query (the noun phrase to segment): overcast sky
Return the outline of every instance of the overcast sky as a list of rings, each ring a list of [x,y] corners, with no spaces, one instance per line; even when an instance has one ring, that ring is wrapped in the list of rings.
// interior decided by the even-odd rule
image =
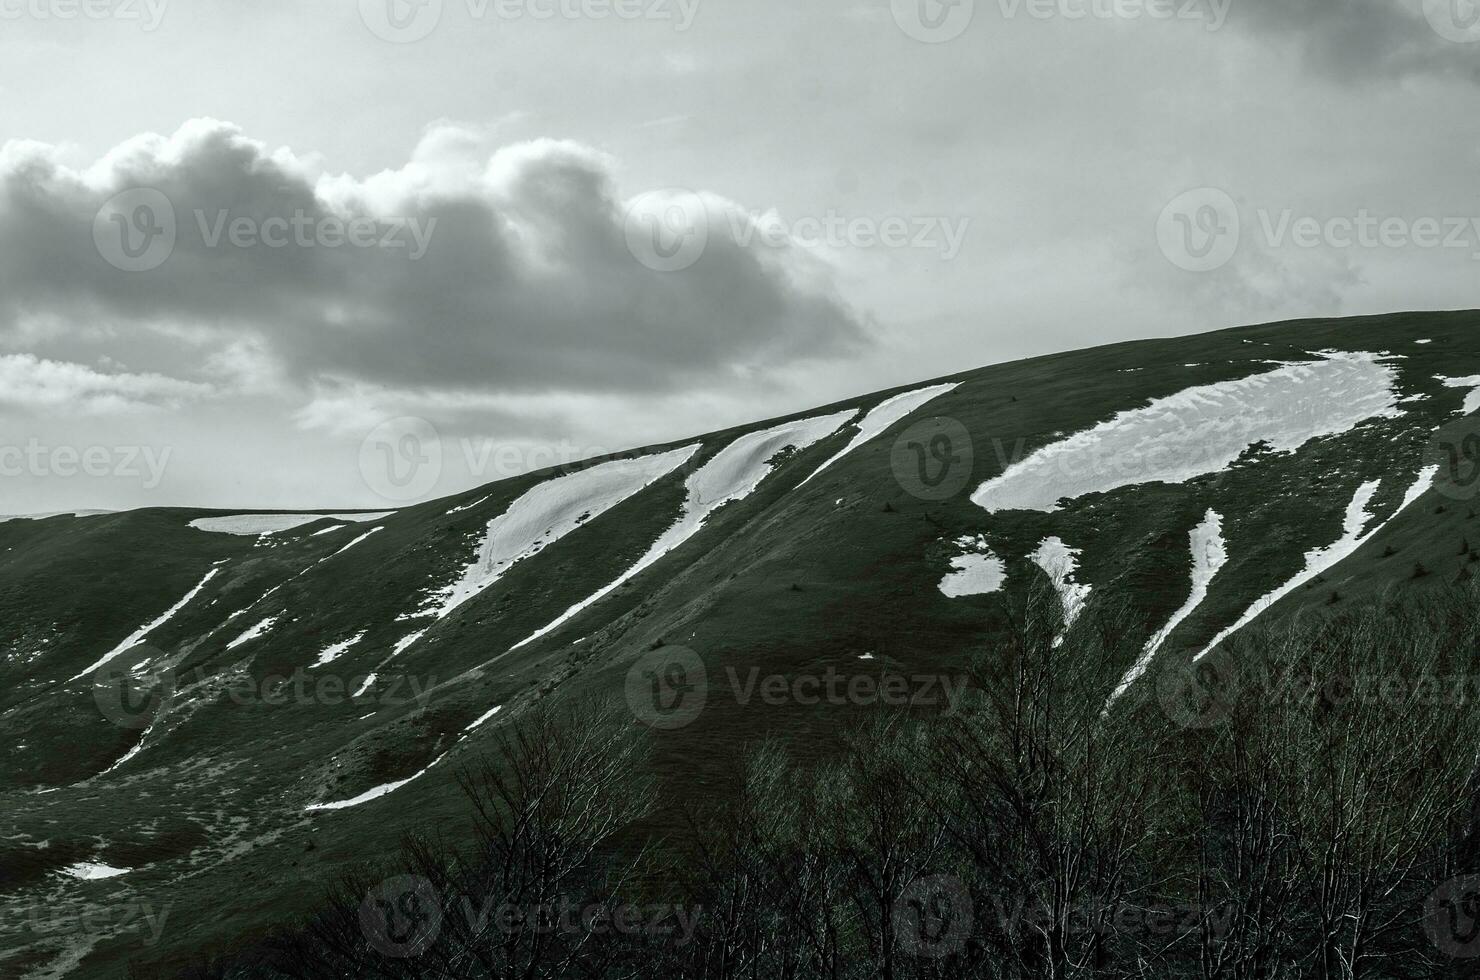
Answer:
[[[1480,306],[1480,5],[1452,0],[647,0],[0,0],[0,513],[143,506],[379,507],[455,491],[552,462],[658,442],[1023,355],[1284,318]]]

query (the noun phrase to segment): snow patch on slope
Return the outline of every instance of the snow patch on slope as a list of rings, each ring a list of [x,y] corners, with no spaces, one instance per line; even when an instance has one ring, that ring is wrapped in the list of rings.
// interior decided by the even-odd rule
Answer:
[[[248,629],[234,640],[230,641],[225,647],[229,650],[234,649],[259,637],[265,633],[275,624],[279,617],[275,615],[262,620]]]
[[[1312,438],[1341,434],[1372,417],[1397,417],[1396,370],[1371,353],[1320,352],[1323,360],[1285,364],[1273,370],[1237,380],[1192,387],[1139,408],[1121,412],[1109,420],[1041,448],[982,485],[972,495],[973,502],[990,512],[1013,509],[1054,511],[1060,500],[1142,483],[1179,483],[1224,469],[1253,444],[1264,441],[1276,452],[1293,451]]]
[[[98,669],[116,657],[140,643],[145,637],[168,621],[188,604],[218,572],[220,568],[212,568],[199,583],[175,604],[150,623],[145,624],[90,666],[72,677],[69,681],[77,679]]]
[[[1051,536],[1044,540],[1030,557],[1049,577],[1059,595],[1063,615],[1065,632],[1072,626],[1082,611],[1091,591],[1091,586],[1077,582],[1075,576],[1078,568],[1079,550],[1067,546],[1059,537]]]
[[[331,645],[323,650],[313,666],[317,667],[330,663],[346,652],[366,636],[366,631],[363,631],[354,636]]]
[[[1462,410],[1462,414],[1468,415],[1480,410],[1480,375],[1475,376],[1457,377],[1453,378],[1440,376],[1438,380],[1448,387],[1471,389],[1466,393]]]
[[[1255,601],[1236,622],[1218,634],[1193,660],[1200,660],[1231,635],[1251,622],[1278,601],[1351,555],[1366,541],[1388,525],[1416,501],[1431,487],[1438,470],[1438,466],[1429,466],[1422,470],[1398,507],[1390,517],[1364,534],[1363,529],[1372,518],[1367,509],[1381,482],[1377,480],[1369,481],[1358,488],[1346,511],[1342,535],[1330,545],[1313,549],[1306,554],[1305,567],[1291,579]]]
[[[328,811],[344,809],[360,805],[387,795],[419,778],[438,764],[446,756],[446,752],[423,769],[407,778],[378,786],[347,800],[328,803],[308,805],[304,812]]]
[[[394,511],[355,514],[343,513],[293,514],[247,514],[208,518],[200,518],[189,522],[190,527],[203,531],[248,536],[263,536],[294,528],[324,519],[361,523],[379,520],[392,515]]]
[[[659,454],[634,458],[613,460],[544,481],[523,494],[503,514],[490,521],[476,559],[463,569],[457,581],[431,595],[422,614],[442,618],[492,585],[519,562],[531,556],[680,467],[700,449],[699,442],[689,446]]]
[[[899,394],[887,399],[868,412],[858,424],[858,432],[845,448],[822,464],[801,483],[806,483],[843,457],[876,437],[893,425],[930,401],[947,393],[958,387],[960,383],[946,383]]]
[[[127,874],[129,869],[121,869],[97,862],[79,862],[62,869],[59,873],[80,880],[96,880],[105,879]]]
[[[948,597],[957,597],[995,593],[1001,589],[1005,580],[1005,564],[988,548],[984,535],[973,537],[968,535],[958,539],[956,544],[963,549],[971,549],[950,559],[950,564],[954,570],[943,577],[938,586],[941,592]]]
[[[767,429],[740,436],[691,475],[686,482],[687,494],[683,510],[677,522],[664,532],[638,561],[606,586],[569,608],[559,617],[516,645],[516,649],[552,631],[654,563],[697,533],[712,514],[722,505],[749,496],[773,469],[772,459],[787,446],[804,449],[837,431],[857,413],[849,409],[830,415],[789,422]]]
[[[1107,708],[1128,689],[1147,669],[1162,645],[1174,631],[1207,597],[1211,581],[1228,561],[1227,547],[1222,532],[1222,517],[1210,508],[1200,524],[1191,530],[1189,535],[1192,564],[1190,593],[1188,599],[1171,617],[1158,633],[1149,640],[1140,657],[1123,678],[1111,696]]]

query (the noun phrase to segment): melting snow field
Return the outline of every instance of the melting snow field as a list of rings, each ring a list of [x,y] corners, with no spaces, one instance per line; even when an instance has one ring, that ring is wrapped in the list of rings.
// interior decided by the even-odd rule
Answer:
[[[1076,582],[1075,577],[1078,566],[1079,551],[1069,547],[1059,537],[1051,536],[1044,540],[1030,557],[1050,578],[1060,598],[1065,630],[1072,626],[1080,614],[1091,591],[1090,586]]]
[[[1147,669],[1161,646],[1173,632],[1206,598],[1213,579],[1228,561],[1227,547],[1222,532],[1222,517],[1210,508],[1201,523],[1191,531],[1189,536],[1192,565],[1190,594],[1186,602],[1172,616],[1159,632],[1148,641],[1141,656],[1123,678],[1109,699],[1110,705],[1125,692]]]
[[[192,600],[218,572],[220,568],[212,568],[199,583],[173,606],[168,609],[156,619],[140,628],[90,666],[68,680],[75,680],[98,669],[116,657],[138,644],[149,634],[172,618]]]
[[[788,446],[804,449],[837,431],[857,413],[851,409],[830,415],[789,422],[764,430],[742,435],[688,477],[685,505],[678,521],[665,531],[636,563],[607,585],[570,608],[554,621],[517,644],[516,649],[550,632],[651,565],[698,532],[710,515],[722,505],[749,496],[772,470],[771,458]]]
[[[490,521],[477,558],[462,571],[458,580],[433,595],[423,614],[443,617],[499,580],[509,569],[683,465],[700,449],[698,443],[657,455],[609,461],[542,482],[518,498],[503,514]]]
[[[1431,487],[1439,467],[1429,466],[1422,470],[1391,517],[1364,534],[1363,529],[1373,518],[1367,509],[1380,484],[1378,479],[1362,484],[1347,507],[1342,535],[1330,545],[1313,549],[1306,554],[1305,567],[1291,579],[1254,602],[1236,622],[1218,634],[1193,660],[1200,660],[1231,635],[1251,622],[1276,602],[1354,553],[1364,543],[1420,498]]]
[[[351,799],[329,803],[308,805],[305,809],[306,812],[338,810],[356,806],[387,795],[419,778],[438,764],[445,757],[445,753],[423,769],[407,778],[375,787]]]
[[[102,863],[86,862],[80,862],[61,869],[61,873],[70,877],[81,880],[96,880],[116,877],[128,873],[128,869],[115,868]]]
[[[1134,409],[1040,449],[979,487],[971,499],[989,512],[1013,509],[1054,511],[1060,500],[1147,482],[1178,483],[1224,469],[1254,443],[1265,441],[1277,452],[1293,451],[1311,439],[1344,433],[1368,418],[1398,416],[1395,370],[1370,353],[1322,352],[1322,360],[1283,365],[1271,371],[1238,380],[1193,387]]]
[[[502,710],[502,705],[494,707],[467,726],[463,731],[470,732],[478,728],[497,714]]]
[[[318,667],[332,662],[360,641],[367,633],[363,631],[354,636],[331,645],[321,652],[313,667]]]
[[[392,515],[393,511],[359,514],[339,513],[297,514],[248,514],[196,519],[188,523],[190,527],[202,531],[249,536],[269,535],[325,519],[362,523],[379,520]]]
[[[884,401],[868,412],[858,424],[858,432],[845,448],[822,464],[802,482],[804,484],[842,458],[879,435],[893,425],[930,401],[955,389],[960,383],[946,383],[899,394]]]
[[[1462,410],[1463,414],[1468,415],[1480,409],[1480,376],[1472,376],[1451,378],[1442,376],[1437,379],[1448,387],[1470,389],[1466,394]]]
[[[262,620],[251,627],[235,639],[227,643],[226,649],[231,650],[243,645],[259,637],[265,633],[277,622],[278,616],[273,616]]]
[[[954,570],[943,577],[938,586],[941,592],[949,597],[957,597],[995,593],[1001,589],[1005,580],[1005,564],[987,548],[984,536],[964,536],[955,543],[960,547],[972,550],[952,558],[950,563]]]

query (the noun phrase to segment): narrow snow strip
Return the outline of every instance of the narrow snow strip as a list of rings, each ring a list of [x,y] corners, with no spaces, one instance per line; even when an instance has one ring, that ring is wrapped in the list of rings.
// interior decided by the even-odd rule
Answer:
[[[416,642],[428,631],[423,629],[411,633],[405,636],[396,643],[388,660],[397,656]]]
[[[1457,377],[1453,378],[1440,376],[1438,380],[1448,387],[1461,388],[1469,388],[1462,409],[1463,414],[1468,415],[1480,409],[1480,375],[1475,376]]]
[[[366,676],[360,687],[356,691],[353,696],[356,699],[364,695],[374,684],[378,676],[378,672],[372,672]]]
[[[312,533],[310,537],[320,536],[326,534],[342,529],[348,525],[343,524],[336,524]]]
[[[365,637],[367,632],[363,631],[354,636],[331,645],[320,653],[314,667],[322,666],[333,661],[346,652]]]
[[[118,645],[90,666],[72,677],[69,681],[77,679],[98,669],[111,660],[140,643],[145,637],[172,618],[192,600],[218,572],[220,568],[212,568],[199,583],[174,605],[168,609],[153,621],[141,627]]]
[[[987,546],[984,536],[972,537],[968,535],[957,540],[957,545],[965,549],[973,549],[951,559],[950,563],[954,570],[943,577],[938,586],[942,593],[950,597],[957,597],[995,593],[1001,589],[1005,580],[1005,565]]]
[[[501,711],[502,705],[494,707],[467,726],[463,731],[470,732],[478,728]]]
[[[691,475],[686,482],[687,494],[680,518],[662,534],[639,560],[611,582],[568,609],[553,621],[517,644],[515,649],[549,633],[653,564],[697,533],[713,513],[723,505],[750,496],[773,469],[772,459],[785,448],[805,449],[835,432],[856,415],[856,410],[850,409],[830,415],[788,422],[774,427],[740,436]]]
[[[105,879],[127,874],[129,869],[122,869],[109,866],[105,864],[92,862],[80,862],[61,869],[61,873],[70,877],[81,880],[94,880]]]
[[[507,510],[489,523],[476,559],[462,570],[456,582],[432,594],[424,613],[440,619],[499,580],[517,563],[531,556],[680,467],[700,449],[700,443],[659,454],[606,462],[539,483],[511,504]]]
[[[249,536],[254,535],[269,535],[325,519],[361,523],[383,519],[392,515],[394,511],[372,513],[248,514],[196,519],[189,522],[190,527],[202,531]]]
[[[1438,466],[1429,466],[1422,470],[1398,507],[1390,517],[1364,534],[1361,529],[1372,519],[1367,509],[1381,481],[1370,481],[1359,487],[1347,509],[1342,536],[1329,546],[1316,548],[1307,553],[1305,568],[1288,581],[1255,601],[1235,623],[1218,634],[1193,660],[1200,660],[1230,636],[1247,625],[1278,601],[1318,575],[1328,570],[1352,554],[1365,542],[1389,524],[1415,502],[1431,487],[1438,470]]]
[[[234,640],[225,645],[228,650],[234,649],[263,635],[275,624],[279,617],[275,615],[262,620],[248,629]]]
[[[867,413],[857,426],[859,431],[844,449],[823,463],[801,483],[806,483],[840,459],[884,432],[889,428],[930,401],[947,393],[958,387],[960,383],[946,383],[899,394],[886,399]]]
[[[1145,672],[1162,645],[1182,622],[1206,599],[1211,582],[1227,561],[1227,547],[1222,532],[1222,517],[1210,508],[1201,523],[1190,531],[1189,535],[1192,564],[1190,593],[1187,600],[1171,617],[1158,633],[1149,640],[1139,658],[1122,679],[1107,703],[1107,709]]]
[[[316,564],[320,564],[347,551],[367,539],[374,534],[384,529],[384,526],[377,526],[352,540],[332,554],[322,559]]]
[[[310,805],[305,808],[305,812],[340,810],[360,805],[387,795],[419,778],[439,763],[446,753],[444,753],[422,770],[407,778],[375,787],[351,799],[336,802]]]
[[[1320,352],[1323,360],[1282,365],[1274,370],[1241,379],[1189,388],[1140,408],[1124,411],[1104,422],[1043,447],[978,488],[971,499],[989,512],[1013,509],[1054,511],[1060,500],[1147,482],[1176,483],[1223,470],[1254,443],[1265,441],[1277,452],[1293,451],[1311,439],[1344,433],[1370,417],[1397,417],[1396,369],[1369,353]]]
[[[446,516],[466,511],[478,506],[488,500],[493,494],[489,494],[473,502],[455,507],[446,512]]]
[[[1075,576],[1078,566],[1079,551],[1069,547],[1059,537],[1051,536],[1044,540],[1030,557],[1050,578],[1060,598],[1065,630],[1072,626],[1080,614],[1091,591],[1091,587],[1077,582]]]

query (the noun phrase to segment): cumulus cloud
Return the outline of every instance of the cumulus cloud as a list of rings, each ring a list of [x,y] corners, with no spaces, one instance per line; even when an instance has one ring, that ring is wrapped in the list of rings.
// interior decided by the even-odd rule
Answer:
[[[52,413],[75,414],[96,414],[162,408],[177,408],[184,404],[210,395],[213,389],[208,385],[158,375],[99,371],[80,364],[42,359],[26,354],[0,355],[0,403]]]
[[[0,342],[14,349],[45,322],[48,356],[91,361],[117,343],[166,374],[228,375],[234,384],[285,383],[305,390],[501,393],[673,391],[740,377],[765,366],[849,355],[869,344],[869,329],[835,292],[828,267],[803,250],[715,232],[679,269],[665,269],[666,250],[647,256],[607,156],[579,143],[544,139],[490,150],[477,133],[447,124],[430,130],[404,166],[365,177],[327,173],[318,159],[264,146],[225,122],[195,119],[170,136],[146,135],[122,143],[86,169],[71,169],[54,146],[15,141],[0,149]],[[674,214],[723,232],[741,208],[712,194],[653,196],[666,223]],[[686,249],[697,231],[669,224],[653,226],[662,241]]]
[[[1480,11],[1465,9],[1470,0],[1239,0],[1229,22],[1265,35],[1288,39],[1297,45],[1309,66],[1344,81],[1421,74],[1449,75],[1480,83],[1480,67],[1473,44],[1463,43],[1460,38],[1480,39],[1480,32],[1470,16]]]

